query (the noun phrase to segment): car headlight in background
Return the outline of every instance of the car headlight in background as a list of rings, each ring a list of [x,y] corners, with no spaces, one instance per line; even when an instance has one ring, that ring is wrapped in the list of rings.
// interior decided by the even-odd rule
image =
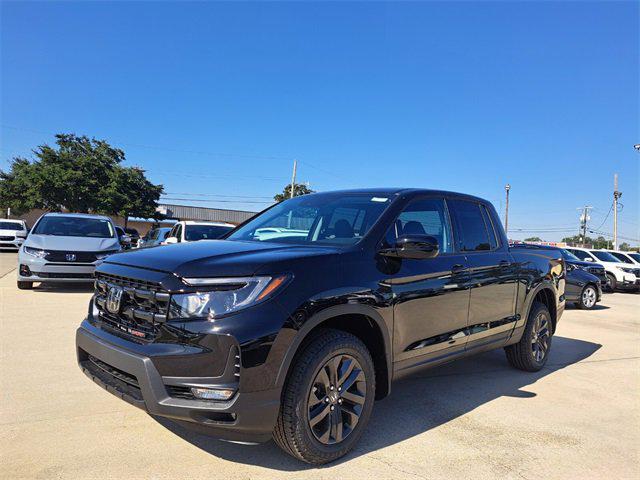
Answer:
[[[45,259],[48,253],[46,250],[44,250],[25,246],[24,245],[23,250],[24,252],[34,257],[41,258]]]
[[[616,267],[620,270],[626,273],[630,273],[634,274],[636,270],[637,269],[632,268],[622,267]]]
[[[284,287],[290,278],[290,275],[273,276],[236,277],[222,278],[188,278],[183,280],[189,285],[206,288],[206,290],[192,293],[172,295],[169,310],[169,318],[202,319],[211,319],[246,308],[261,302],[269,298]]]
[[[100,260],[106,258],[106,257],[115,253],[119,252],[119,250],[110,250],[112,251],[107,251],[99,252],[95,254],[96,259]]]

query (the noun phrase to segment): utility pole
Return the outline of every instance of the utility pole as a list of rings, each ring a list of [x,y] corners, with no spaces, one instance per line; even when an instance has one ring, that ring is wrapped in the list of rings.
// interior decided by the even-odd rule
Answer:
[[[293,166],[293,170],[291,184],[290,194],[290,198],[293,198],[295,194],[295,183],[297,167],[297,160],[294,159]]]
[[[585,206],[582,208],[578,208],[578,210],[582,210],[582,213],[580,217],[580,221],[582,234],[582,247],[584,248],[585,246],[587,223],[590,219],[589,214],[589,210],[593,208],[592,206]]]
[[[509,193],[511,188],[509,183],[505,184],[506,198],[505,219],[505,232],[507,235],[507,240],[508,238],[508,224],[509,204]]]
[[[614,193],[613,191],[614,198],[613,203],[614,201],[613,208],[614,219],[613,234],[614,237],[613,242],[613,250],[618,250],[617,233],[617,223],[618,203],[618,199],[622,196],[622,192],[618,192],[618,176],[617,172],[614,176]]]

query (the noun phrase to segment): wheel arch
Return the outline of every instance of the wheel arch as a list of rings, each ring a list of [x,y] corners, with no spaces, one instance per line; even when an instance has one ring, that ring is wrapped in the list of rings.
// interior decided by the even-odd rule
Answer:
[[[382,399],[390,393],[390,388],[392,365],[392,353],[391,340],[388,326],[380,314],[373,308],[356,304],[352,305],[342,305],[330,307],[315,314],[307,320],[298,332],[285,355],[276,378],[276,386],[283,386],[289,374],[295,358],[305,344],[314,337],[314,333],[323,328],[331,328],[348,332],[359,338],[369,350],[373,359],[376,376],[376,399]]]
[[[539,285],[530,295],[530,300],[526,311],[525,322],[528,318],[533,304],[537,301],[544,304],[547,308],[551,316],[552,326],[552,331],[555,333],[556,326],[558,321],[557,312],[556,291],[551,284],[546,282]]]

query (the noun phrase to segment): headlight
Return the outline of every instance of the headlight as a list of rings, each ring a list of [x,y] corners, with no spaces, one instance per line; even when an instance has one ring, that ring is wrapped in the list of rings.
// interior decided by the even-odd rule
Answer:
[[[25,253],[38,258],[46,258],[46,257],[48,253],[46,250],[38,249],[30,247],[25,246],[23,249]]]
[[[95,256],[97,260],[103,259],[109,255],[113,254],[118,252],[118,250],[113,250],[109,251],[105,251],[96,253]]]
[[[267,276],[216,278],[194,278],[184,279],[187,284],[206,288],[206,291],[184,294],[172,295],[169,310],[169,318],[204,319],[211,320],[223,315],[243,309],[261,302],[272,296],[285,286],[290,277],[289,275],[273,276]]]
[[[622,272],[631,273],[635,273],[635,269],[634,268],[618,267],[617,267],[618,269],[624,271]]]

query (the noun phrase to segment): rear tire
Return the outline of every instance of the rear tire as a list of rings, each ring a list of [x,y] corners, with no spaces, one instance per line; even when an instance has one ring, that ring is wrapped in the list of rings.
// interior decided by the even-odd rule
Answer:
[[[580,295],[579,301],[577,304],[578,308],[583,309],[589,310],[594,308],[597,302],[597,293],[595,287],[591,285],[586,285],[583,289]]]
[[[307,463],[318,465],[333,461],[347,454],[358,441],[367,425],[372,410],[375,393],[375,377],[373,361],[367,348],[358,338],[346,332],[331,329],[327,329],[320,332],[299,354],[295,360],[283,390],[280,411],[273,436],[277,445],[290,455]]]
[[[28,290],[33,289],[33,282],[23,281],[17,281],[17,285],[18,289],[23,290]]]
[[[546,363],[551,346],[552,334],[552,329],[551,316],[546,306],[543,303],[535,301],[532,305],[522,337],[518,343],[505,347],[507,359],[512,366],[523,371],[536,372],[542,369]]]
[[[607,288],[612,292],[616,291],[617,283],[616,277],[613,274],[609,273],[606,273],[607,279]]]

